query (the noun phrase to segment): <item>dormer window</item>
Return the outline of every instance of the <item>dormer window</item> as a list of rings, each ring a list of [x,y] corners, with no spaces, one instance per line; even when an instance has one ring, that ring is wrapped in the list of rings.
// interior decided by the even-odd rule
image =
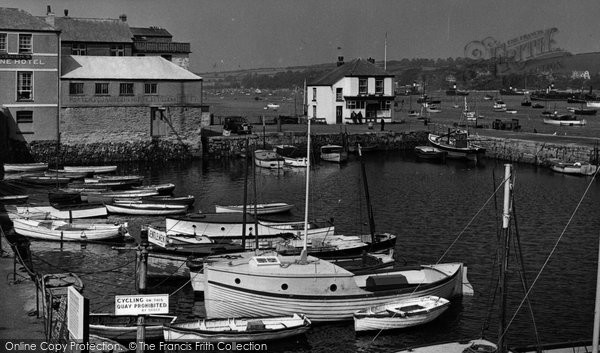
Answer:
[[[359,78],[359,95],[367,95],[367,79],[365,78]]]

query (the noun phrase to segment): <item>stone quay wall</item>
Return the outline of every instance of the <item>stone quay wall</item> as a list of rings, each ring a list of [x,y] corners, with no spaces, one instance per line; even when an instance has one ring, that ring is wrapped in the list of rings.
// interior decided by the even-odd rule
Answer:
[[[81,164],[85,165],[115,162],[180,160],[196,158],[202,155],[201,121],[206,114],[201,107],[167,107],[164,114],[168,120],[164,119],[161,123],[152,123],[150,116],[150,108],[146,106],[137,107],[76,107],[62,108],[60,116],[60,128],[61,132],[60,145],[53,141],[34,141],[28,144],[22,141],[11,141],[6,162],[29,162],[34,161],[47,162],[53,165]],[[151,129],[160,130],[160,136],[152,136]]]
[[[598,161],[598,147],[587,144],[569,143],[555,143],[544,141],[536,141],[524,139],[517,139],[513,138],[509,139],[485,136],[477,136],[475,139],[477,144],[486,148],[486,157],[501,160],[512,162],[539,165],[543,165],[554,159],[559,159],[568,162],[577,162],[575,161],[597,163]]]

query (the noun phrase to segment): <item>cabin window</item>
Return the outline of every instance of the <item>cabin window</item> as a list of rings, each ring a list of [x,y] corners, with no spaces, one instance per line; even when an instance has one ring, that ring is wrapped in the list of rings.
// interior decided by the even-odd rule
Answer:
[[[73,45],[72,43],[71,54],[72,55],[87,55],[87,48],[86,44],[82,43],[74,43]]]
[[[33,100],[33,72],[17,72],[17,101]]]
[[[98,95],[108,95],[109,93],[109,84],[107,83],[95,83],[95,94]]]
[[[0,53],[6,53],[7,51],[7,34],[5,33],[0,33]]]
[[[359,94],[362,95],[366,95],[367,93],[367,79],[365,78],[360,78],[359,81]]]
[[[337,290],[337,286],[336,284],[332,284],[329,289],[330,289],[331,292],[335,292]]]
[[[382,79],[376,79],[375,82],[375,93],[380,95],[384,93],[384,80]]]
[[[84,84],[83,82],[70,82],[69,85],[69,94],[72,95],[83,95],[84,91],[83,92]]]
[[[314,88],[312,90],[312,101],[316,101],[317,99],[317,90],[318,89]]]
[[[233,281],[237,284],[240,284],[241,282],[242,281],[238,278],[237,278]]]
[[[284,283],[284,284],[281,285],[281,289],[283,290],[287,290],[288,289],[288,285]]]
[[[19,53],[22,54],[28,54],[32,53],[32,35],[30,34],[19,34]]]
[[[341,88],[336,88],[336,101],[343,101],[343,89]]]
[[[125,54],[124,45],[120,44],[112,44],[110,50],[110,56],[124,56]]]
[[[134,95],[134,87],[133,83],[120,83],[120,87],[119,94],[122,96],[130,96]]]
[[[156,95],[157,93],[157,83],[145,83],[144,86],[144,94],[149,95]]]

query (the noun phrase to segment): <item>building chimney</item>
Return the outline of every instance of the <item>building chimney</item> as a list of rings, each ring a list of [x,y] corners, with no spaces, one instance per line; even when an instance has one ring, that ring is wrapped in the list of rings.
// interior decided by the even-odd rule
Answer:
[[[51,7],[49,4],[47,7],[47,13],[45,18],[45,22],[51,26],[55,27],[55,14],[52,12]]]
[[[337,66],[340,66],[344,64],[344,57],[342,56],[338,56]]]
[[[67,17],[69,16],[69,10],[68,9],[64,9],[64,16]]]
[[[123,22],[127,22],[127,15],[125,14],[123,14],[119,16],[120,20]]]

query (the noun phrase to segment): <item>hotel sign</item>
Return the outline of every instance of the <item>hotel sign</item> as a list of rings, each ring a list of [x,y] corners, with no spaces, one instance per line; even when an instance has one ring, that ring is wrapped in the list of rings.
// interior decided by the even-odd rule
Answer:
[[[134,315],[165,314],[169,313],[169,294],[152,294],[150,295],[125,295],[115,296],[115,315],[119,316]]]
[[[26,54],[0,54],[0,66],[8,66],[16,68],[22,68],[23,65],[29,66],[48,66],[48,64],[53,65],[55,68],[57,65],[57,57],[37,57],[34,59],[32,55]]]

